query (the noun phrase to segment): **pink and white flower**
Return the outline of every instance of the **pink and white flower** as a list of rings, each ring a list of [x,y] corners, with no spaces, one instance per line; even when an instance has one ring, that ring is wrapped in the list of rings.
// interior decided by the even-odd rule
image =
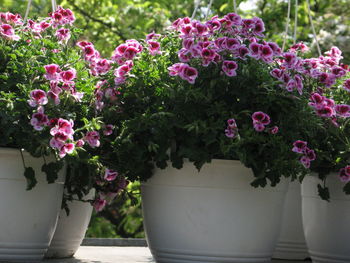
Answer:
[[[230,77],[236,76],[237,75],[236,71],[238,67],[237,63],[234,61],[227,61],[227,60],[223,62],[222,68],[223,72],[225,72],[226,75]]]
[[[59,74],[61,71],[59,65],[55,64],[48,64],[50,65],[45,65],[44,68],[46,72],[47,73],[43,76],[48,80],[52,80],[56,81],[60,79],[60,75]]]
[[[84,139],[92,148],[99,147],[100,145],[100,136],[98,132],[96,131],[91,131],[87,132],[84,138]]]
[[[40,89],[36,89],[30,92],[30,100],[28,100],[28,104],[32,107],[40,106],[44,105],[48,103],[48,100],[46,92]]]
[[[100,194],[98,198],[96,198],[93,204],[93,206],[96,212],[98,212],[102,211],[107,204],[107,201],[103,198],[105,197]]]
[[[47,116],[47,115],[44,114],[44,109],[41,107],[39,107],[38,112],[33,114],[31,120],[30,119],[30,123],[34,128],[35,130],[39,131],[43,130],[43,128],[49,124],[49,120]]]
[[[59,41],[60,43],[67,42],[70,38],[71,37],[70,30],[66,28],[61,28],[56,31],[55,35]]]
[[[65,82],[69,82],[76,78],[76,70],[73,68],[69,69],[70,70],[60,72],[60,76],[62,81]]]
[[[118,172],[117,172],[113,170],[107,169],[105,170],[104,179],[107,181],[114,181],[118,175]]]

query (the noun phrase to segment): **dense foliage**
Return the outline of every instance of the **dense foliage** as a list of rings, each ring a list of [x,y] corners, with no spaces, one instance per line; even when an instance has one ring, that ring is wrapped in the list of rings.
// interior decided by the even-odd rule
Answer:
[[[94,79],[89,72],[81,58],[79,49],[69,46],[68,40],[75,40],[78,30],[71,25],[75,19],[74,14],[68,9],[60,8],[48,17],[37,21],[30,20],[23,22],[20,16],[9,12],[0,14],[0,83],[1,87],[0,96],[0,146],[16,148],[27,151],[34,157],[42,157],[44,161],[42,171],[46,173],[48,183],[53,183],[57,178],[57,174],[60,169],[67,169],[66,194],[64,201],[76,198],[80,199],[89,192],[92,187],[96,188],[98,195],[103,195],[113,199],[127,184],[125,179],[112,170],[102,164],[94,152],[94,148],[99,147],[113,131],[113,126],[103,123],[90,104],[94,94]],[[28,183],[27,187],[28,191],[35,186],[37,182],[34,170],[26,164],[23,158],[24,174]],[[95,201],[90,199],[98,210],[105,205],[107,198],[101,201],[98,197]],[[56,156],[56,161],[46,162],[45,156]]]
[[[282,176],[290,176],[294,179],[306,171],[307,165],[299,162],[299,157],[291,151],[294,142],[310,131],[313,124],[317,121],[307,103],[308,99],[307,91],[303,93],[302,83],[293,78],[296,86],[288,90],[270,74],[279,61],[287,64],[285,55],[275,43],[263,41],[264,24],[260,18],[242,19],[238,15],[231,13],[222,18],[214,17],[204,23],[186,18],[176,20],[173,24],[173,30],[165,35],[149,34],[142,45],[135,40],[128,40],[115,49],[110,61],[115,61],[120,65],[100,74],[99,66],[95,62],[94,55],[97,51],[91,42],[78,42],[91,69],[101,79],[95,91],[95,106],[109,123],[117,123],[116,136],[108,150],[100,149],[102,158],[113,160],[113,168],[131,180],[145,180],[151,176],[153,165],[165,168],[169,159],[174,167],[181,168],[184,159],[188,159],[195,164],[198,169],[205,163],[215,158],[224,159],[238,159],[253,170],[256,179],[251,183],[255,186],[276,185]]]

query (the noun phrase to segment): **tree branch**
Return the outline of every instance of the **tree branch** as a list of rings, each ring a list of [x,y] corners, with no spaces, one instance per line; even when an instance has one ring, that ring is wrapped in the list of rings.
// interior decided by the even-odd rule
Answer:
[[[120,39],[124,41],[128,40],[127,39],[123,34],[119,28],[114,25],[110,23],[108,23],[98,18],[94,17],[84,10],[77,6],[73,0],[67,0],[73,7],[77,11],[84,16],[95,22],[99,23],[108,28],[114,33],[119,36]]]

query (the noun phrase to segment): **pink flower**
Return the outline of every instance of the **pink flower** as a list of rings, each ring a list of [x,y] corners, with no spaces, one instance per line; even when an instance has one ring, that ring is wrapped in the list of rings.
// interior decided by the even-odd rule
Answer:
[[[335,115],[335,112],[333,108],[328,106],[324,106],[323,108],[319,109],[316,110],[316,114],[321,117],[328,118],[329,118]]]
[[[107,136],[111,135],[113,132],[114,126],[110,124],[108,124],[107,126],[106,124],[105,130],[103,132],[104,135]]]
[[[344,168],[341,168],[339,172],[339,177],[342,182],[347,183],[350,181],[350,173],[349,169],[350,167],[349,165]]]
[[[269,45],[262,45],[260,49],[261,49],[261,57],[264,61],[268,63],[272,62],[273,55],[273,51]]]
[[[262,123],[260,124],[266,125],[270,124],[270,119],[269,115],[268,115],[265,113],[260,111],[258,112],[253,113],[252,118],[253,122],[258,123]]]
[[[232,129],[233,128],[237,128],[237,125],[235,119],[232,118],[227,120],[228,127]]]
[[[237,137],[238,133],[238,129],[235,119],[231,118],[233,119],[228,119],[227,122],[227,129],[225,129],[225,133],[226,137],[230,138],[234,138]]]
[[[316,160],[316,156],[315,151],[310,149],[307,147],[304,149],[304,153],[307,158],[311,161],[312,161]]]
[[[324,84],[328,87],[330,87],[334,84],[336,79],[335,75],[334,75],[330,73],[323,72],[318,75],[318,77],[319,81]]]
[[[226,17],[224,17],[226,20],[231,22],[233,26],[234,25],[239,26],[242,24],[242,19],[238,14],[234,13],[230,13],[224,16]]]
[[[77,46],[83,49],[84,47],[88,46],[92,46],[94,45],[90,42],[84,41],[79,41],[81,42],[77,42]]]
[[[343,58],[342,55],[341,57],[342,53],[340,49],[336,47],[332,47],[330,51],[325,52],[325,54],[334,59],[335,59],[336,63],[340,63],[338,62]]]
[[[305,168],[310,168],[310,165],[311,163],[309,158],[305,156],[302,156],[300,159],[300,161]]]
[[[118,175],[118,172],[117,172],[113,170],[106,169],[105,171],[104,178],[107,181],[114,181]]]
[[[137,48],[131,46],[127,48],[124,53],[123,57],[128,60],[130,60],[134,59],[134,58],[138,52]]]
[[[179,75],[182,79],[187,80],[190,84],[194,84],[196,79],[198,75],[198,73],[196,69],[185,64],[185,65],[181,70],[179,73]]]
[[[8,24],[4,24],[0,25],[0,35],[5,38],[5,39],[18,41],[21,38],[17,35],[15,35],[15,32],[12,26]]]
[[[69,70],[60,72],[60,76],[63,82],[67,82],[71,81],[76,78],[76,70],[72,68],[70,69]]]
[[[146,39],[147,41],[153,39],[157,39],[162,35],[158,34],[156,34],[153,30],[153,32],[148,34],[146,37]]]
[[[289,52],[285,52],[283,55],[284,59],[284,63],[283,61],[282,66],[286,67],[288,69],[294,69],[298,62],[298,59],[295,53]]]
[[[51,14],[51,18],[55,26],[59,25],[72,24],[75,20],[75,18],[73,12],[69,9],[63,9],[63,8],[59,6],[57,10],[53,13]]]
[[[47,73],[43,76],[48,80],[58,80],[60,76],[59,73],[61,71],[59,65],[55,64],[48,64],[50,65],[45,65],[44,68],[46,72]]]
[[[253,125],[254,129],[258,132],[261,132],[265,130],[265,125],[261,124],[263,123],[255,122],[257,123],[253,123]]]
[[[294,78],[295,78],[295,85],[297,90],[300,95],[302,95],[303,91],[303,83],[302,81],[303,79],[301,75],[296,74]]]
[[[236,71],[238,67],[237,63],[234,61],[227,61],[227,60],[223,62],[222,69],[225,73],[227,76],[232,77],[237,75],[236,72]]]
[[[85,143],[84,140],[80,139],[76,141],[76,143],[75,147],[83,147]]]
[[[192,38],[185,38],[182,43],[183,48],[188,50],[192,48],[194,44],[194,39]]]
[[[39,110],[39,112],[33,114],[31,120],[30,119],[30,123],[34,128],[35,130],[40,131],[46,126],[49,124],[49,120],[47,116],[47,115],[44,114],[43,109],[41,110]]]
[[[177,63],[173,65],[169,67],[168,68],[170,77],[171,76],[177,76],[181,70],[181,68],[182,68],[184,64],[182,63]]]
[[[307,142],[305,141],[298,140],[293,143],[293,147],[292,151],[298,153],[304,153],[307,147]]]
[[[224,42],[226,46],[227,49],[233,51],[237,50],[236,49],[240,48],[240,43],[238,39],[234,38],[226,38],[225,42]]]
[[[73,124],[74,126],[73,120],[70,120],[70,121],[60,118],[59,118],[56,124],[52,129],[51,127],[50,133],[53,137],[54,136],[57,134],[62,134],[66,136],[70,139],[73,139],[74,130],[73,129]]]
[[[132,63],[130,64],[126,64],[122,65],[119,67],[114,71],[114,75],[119,78],[121,77],[125,77],[131,70],[133,66]]]
[[[338,105],[336,105],[335,108],[336,114],[340,117],[346,118],[350,117],[350,105],[342,104]]]
[[[275,126],[271,128],[269,132],[274,135],[277,134],[279,130],[278,126]]]
[[[276,68],[275,68],[270,72],[271,76],[272,76],[277,79],[281,80],[283,76],[284,71],[280,69]]]
[[[331,73],[335,75],[336,78],[340,78],[346,75],[346,71],[341,67],[337,66],[333,66],[331,69]]]
[[[110,60],[105,59],[101,59],[97,61],[95,68],[96,72],[100,75],[106,74],[111,68],[112,67],[111,62]]]
[[[343,85],[343,87],[346,91],[350,92],[350,79],[348,79],[346,80],[345,81]]]
[[[59,105],[60,103],[59,93],[56,93],[51,90],[47,93],[47,94],[50,99],[52,100],[55,105]]]
[[[57,139],[54,137],[50,140],[50,145],[52,148],[61,149],[64,145],[65,144],[64,141]]]
[[[70,30],[66,28],[61,28],[56,31],[55,35],[59,41],[60,42],[67,42],[70,38],[71,37]]]
[[[48,101],[46,92],[42,90],[38,89],[36,89],[30,92],[30,98],[32,99],[28,100],[28,102],[31,107],[41,106],[47,104]]]
[[[91,131],[87,132],[84,138],[84,139],[92,148],[99,147],[100,145],[100,136],[98,132],[96,131]]]
[[[9,23],[17,25],[23,25],[23,23],[22,18],[20,14],[14,14],[10,12],[5,12],[7,13],[0,12],[0,24],[3,23]]]
[[[180,61],[185,63],[190,61],[192,57],[192,54],[190,50],[183,48],[179,51],[178,52],[178,56]]]
[[[295,44],[289,49],[291,52],[295,52],[299,51],[303,53],[307,53],[305,52],[309,51],[309,48],[302,42],[300,42]]]
[[[100,196],[94,201],[93,206],[97,212],[99,212],[103,210],[107,203],[107,202],[100,193]]]
[[[128,41],[127,39],[125,43],[130,47],[135,47],[137,51],[137,53],[140,53],[143,49],[142,45],[136,40],[134,39],[129,39]]]
[[[309,105],[318,110],[323,108],[325,104],[325,97],[324,97],[318,93],[312,93],[310,99],[311,103],[310,101]]]
[[[161,54],[160,47],[160,43],[156,41],[150,40],[147,41],[148,45],[148,49],[149,51],[152,56],[159,54]]]
[[[250,52],[249,55],[254,58],[257,59],[261,58],[260,57],[261,45],[262,47],[262,45],[255,42],[253,42],[249,44],[249,48]]]
[[[255,24],[254,25],[253,30],[252,30],[254,35],[260,36],[263,37],[263,34],[262,34],[265,30],[264,22],[262,21],[263,20],[257,17],[254,17],[253,20]]]
[[[176,63],[168,68],[170,77],[171,76],[179,76],[183,79],[188,81],[189,83],[194,84],[196,77],[197,79],[198,73],[196,69],[189,66],[188,64],[184,63]]]
[[[62,158],[67,154],[72,154],[74,152],[75,146],[73,143],[66,143],[68,144],[64,144],[61,148],[59,154],[60,158]]]
[[[203,48],[201,52],[201,56],[203,60],[202,64],[203,66],[207,66],[215,59],[216,53],[214,50],[206,48]]]
[[[245,60],[245,58],[249,53],[249,49],[247,47],[243,46],[241,46],[240,48],[239,46],[238,53],[238,57],[244,60]]]
[[[83,52],[86,58],[89,58],[95,55],[96,53],[96,52],[95,48],[91,45],[88,45],[83,47]]]
[[[273,51],[273,52],[275,56],[280,56],[281,54],[281,48],[278,46],[279,45],[273,42],[269,42],[266,44],[268,44]]]

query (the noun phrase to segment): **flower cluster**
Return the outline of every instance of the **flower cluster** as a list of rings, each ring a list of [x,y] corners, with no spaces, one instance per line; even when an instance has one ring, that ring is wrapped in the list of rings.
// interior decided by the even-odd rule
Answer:
[[[348,165],[345,167],[340,169],[339,173],[339,177],[342,182],[346,183],[350,182],[350,165]]]
[[[264,129],[265,131],[265,126],[269,125],[271,121],[270,120],[270,116],[265,113],[260,111],[258,112],[254,112],[252,116],[253,124],[255,130],[259,132],[262,132]]]
[[[101,211],[107,204],[112,202],[117,195],[122,191],[125,190],[129,183],[130,182],[126,180],[124,176],[119,175],[117,171],[111,170],[106,168],[103,177],[97,183],[99,189],[99,187],[103,187],[105,189],[104,192],[100,192],[93,204],[94,207],[97,212]],[[106,191],[107,188],[107,193]]]
[[[80,58],[78,49],[72,47],[67,43],[76,30],[70,30],[76,18],[71,10],[60,7],[48,17],[39,20],[28,19],[24,23],[20,15],[9,13],[0,13],[0,38],[6,41],[0,41],[1,60],[0,83],[3,87],[1,93],[0,108],[7,118],[0,118],[1,125],[9,127],[1,146],[23,148],[35,157],[53,154],[57,157],[52,163],[44,163],[51,169],[44,169],[49,181],[57,177],[57,173],[63,166],[64,160],[67,170],[67,179],[65,201],[70,200],[76,196],[81,197],[93,186],[96,190],[96,200],[89,200],[96,203],[104,196],[104,200],[112,201],[121,191],[125,190],[128,183],[123,174],[118,174],[116,165],[111,168],[99,158],[105,153],[100,148],[108,148],[115,130],[115,125],[104,123],[102,116],[98,115],[91,103],[99,91],[94,89],[93,83],[97,82],[97,76],[101,76],[111,70],[113,65],[117,63],[112,60],[102,59],[91,43],[82,41],[78,43],[84,54],[84,61]],[[127,60],[132,53],[129,49],[120,60],[125,65],[132,67],[131,60]],[[117,92],[113,86],[113,90],[104,87],[106,96],[113,100]],[[28,178],[28,190],[35,186],[36,178]],[[127,41],[129,47],[140,48],[135,42]],[[89,68],[85,68],[86,60],[89,64]],[[84,180],[80,180],[79,176],[84,176]],[[89,173],[83,173],[87,168]],[[122,75],[122,68],[118,71]],[[15,46],[13,41],[18,41]],[[86,180],[86,176],[92,177]]]
[[[312,161],[316,160],[316,156],[315,151],[307,147],[307,142],[299,140],[298,140],[294,142],[293,145],[292,151],[296,153],[303,154],[303,155],[300,159],[300,161],[303,165],[306,168],[310,168],[311,161]]]
[[[15,30],[13,26],[21,26],[23,23],[21,16],[18,14],[14,14],[10,12],[5,12],[7,13],[0,12],[0,36],[5,39],[10,40],[17,41],[20,39],[19,35],[15,35]]]
[[[238,135],[238,129],[235,119],[231,118],[233,119],[228,119],[227,122],[227,128],[225,130],[225,135],[229,138],[236,138]]]
[[[186,64],[191,62],[200,61],[203,67],[207,67],[212,63],[221,65],[221,71],[231,78],[237,75],[238,63],[239,60],[245,60],[249,57],[268,63],[272,62],[275,56],[280,56],[281,50],[276,43],[263,41],[262,40],[264,29],[264,22],[259,18],[255,17],[251,19],[243,19],[238,15],[234,13],[230,13],[222,18],[215,16],[204,23],[188,18],[177,19],[172,25],[172,28],[176,30],[182,40],[182,47],[178,52],[178,57],[181,63],[177,63],[169,68],[170,75],[174,76],[178,75],[183,79],[193,84],[198,74],[196,69]],[[186,71],[179,71],[184,68],[190,68],[189,76]]]

